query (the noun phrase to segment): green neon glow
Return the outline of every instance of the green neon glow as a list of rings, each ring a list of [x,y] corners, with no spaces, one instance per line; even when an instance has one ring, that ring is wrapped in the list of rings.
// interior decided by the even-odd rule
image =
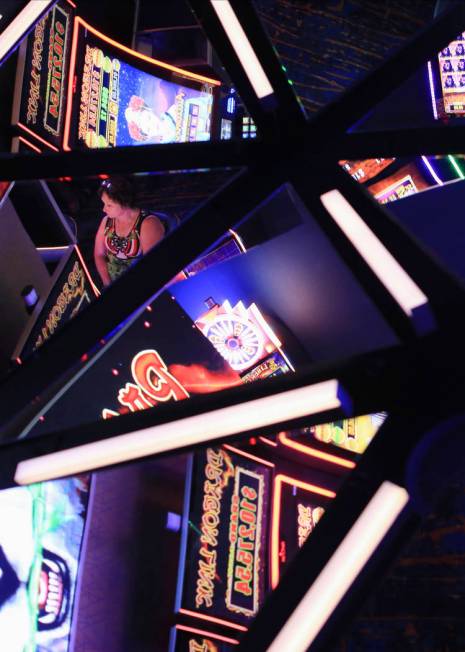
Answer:
[[[461,179],[464,179],[465,177],[455,158],[451,155],[448,155],[448,158],[458,175]]]

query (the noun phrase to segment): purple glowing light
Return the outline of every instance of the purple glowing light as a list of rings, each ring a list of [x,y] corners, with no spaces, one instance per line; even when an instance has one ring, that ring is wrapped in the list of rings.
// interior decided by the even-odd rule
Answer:
[[[421,157],[424,163],[431,175],[438,185],[443,185],[443,181],[439,178],[437,174],[428,160],[426,156]]]

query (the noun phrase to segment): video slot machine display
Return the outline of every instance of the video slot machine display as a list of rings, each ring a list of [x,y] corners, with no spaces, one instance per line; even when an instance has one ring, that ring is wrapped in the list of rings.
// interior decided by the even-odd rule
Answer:
[[[384,204],[401,199],[410,195],[418,192],[418,189],[411,175],[407,174],[391,184],[380,192],[374,195],[375,198],[379,203]]]
[[[305,447],[310,447],[308,452],[310,453],[312,444],[316,441],[323,442],[352,453],[363,454],[366,450],[387,416],[385,411],[373,414],[360,416],[292,431],[280,433],[278,439],[284,445],[306,453]]]
[[[461,33],[438,54],[439,71],[444,111],[446,115],[464,116],[465,112],[465,32]]]
[[[253,120],[250,116],[242,116],[242,139],[254,139],[257,135],[257,131],[256,126]]]
[[[439,183],[455,180],[458,171],[454,171],[446,157],[437,157],[434,161],[419,156],[411,159],[391,159],[343,160],[339,161],[339,165],[358,182],[365,184],[368,191],[379,203],[385,204],[402,199]],[[443,178],[438,181],[437,175]]]
[[[0,626],[2,649],[23,652],[66,652],[70,649],[73,621],[73,612],[79,580],[79,569],[91,487],[90,474],[81,476],[0,491],[0,604]]]
[[[191,73],[157,61],[119,44],[94,29],[78,17],[75,21],[71,58],[71,81],[68,92],[69,113],[65,133],[64,148],[85,147],[89,148],[163,143],[206,141],[210,139],[215,89],[221,85],[219,81]]]

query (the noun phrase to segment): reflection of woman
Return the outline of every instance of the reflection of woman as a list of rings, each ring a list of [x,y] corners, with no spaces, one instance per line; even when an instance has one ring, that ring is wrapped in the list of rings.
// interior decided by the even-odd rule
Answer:
[[[120,177],[116,177],[103,182],[99,192],[103,205],[105,216],[101,222],[95,238],[94,257],[97,269],[104,285],[108,285],[145,254],[163,238],[165,232],[163,224],[156,215],[144,213],[136,204],[135,193],[131,182],[127,179]]]
[[[455,55],[459,55],[461,56],[465,54],[465,51],[464,46],[462,43],[458,43],[455,50]]]
[[[452,76],[451,75],[447,75],[445,82],[445,87],[448,88],[455,87],[455,82]]]
[[[457,70],[460,71],[465,71],[465,59],[460,59],[458,62],[457,66]]]

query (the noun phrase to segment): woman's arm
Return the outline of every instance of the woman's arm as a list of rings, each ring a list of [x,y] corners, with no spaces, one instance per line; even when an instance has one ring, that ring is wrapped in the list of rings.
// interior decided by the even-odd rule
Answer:
[[[165,234],[165,229],[162,223],[158,217],[154,215],[148,215],[142,223],[140,231],[140,240],[142,251],[144,255],[155,245],[162,240]]]
[[[111,282],[111,280],[107,268],[105,253],[106,253],[105,247],[104,236],[105,227],[107,218],[105,217],[101,222],[95,237],[94,252],[94,259],[96,267],[104,286],[108,286]]]

